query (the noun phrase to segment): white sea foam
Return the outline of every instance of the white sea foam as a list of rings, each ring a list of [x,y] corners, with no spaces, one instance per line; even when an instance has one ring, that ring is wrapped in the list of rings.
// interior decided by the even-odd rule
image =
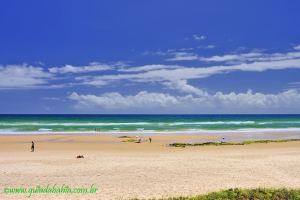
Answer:
[[[42,128],[38,129],[38,131],[52,131],[52,129],[45,128]]]
[[[260,125],[269,124],[300,124],[300,121],[271,121],[269,122],[261,122],[257,123]]]
[[[4,122],[0,123],[0,126],[121,126],[142,125],[151,125],[166,126],[170,126],[191,125],[209,125],[228,124],[228,125],[232,124],[236,125],[241,124],[255,124],[255,121],[209,121],[205,122],[169,122],[171,123],[165,122],[126,122],[118,123],[112,122],[114,123],[96,122],[83,122],[75,123],[77,122],[68,123],[70,122],[52,123],[48,123],[42,122],[44,123],[38,122],[22,122],[8,123]]]
[[[144,131],[139,130],[127,131],[113,130],[101,131],[100,133],[107,134],[136,134],[140,133],[145,134],[163,134],[161,135],[168,134],[178,134],[182,135],[187,134],[213,134],[226,133],[230,134],[231,133],[285,133],[290,132],[299,133],[299,137],[300,135],[300,128],[248,128],[246,129],[224,130],[213,130],[197,129],[175,130],[165,130],[161,131],[153,130],[142,130]],[[13,130],[9,131],[8,129],[0,129],[0,134],[18,134],[16,135],[23,134],[100,134],[98,133],[100,132],[90,131],[54,131],[56,132],[50,131],[35,131],[17,132]]]
[[[9,128],[7,129],[0,129],[0,134],[3,133],[7,133],[16,132],[19,130],[15,128]]]
[[[208,121],[206,122],[179,122],[169,123],[169,125],[209,125],[226,124],[232,124],[236,125],[241,124],[255,124],[255,121]]]

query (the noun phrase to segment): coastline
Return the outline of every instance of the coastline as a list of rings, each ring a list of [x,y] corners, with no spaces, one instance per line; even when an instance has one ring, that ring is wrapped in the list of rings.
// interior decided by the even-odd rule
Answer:
[[[201,142],[217,142],[224,138],[223,140],[227,142],[242,142],[246,140],[279,140],[296,139],[300,139],[300,130],[297,128],[287,128],[285,129],[267,129],[255,130],[251,129],[245,130],[226,130],[218,131],[212,130],[198,131],[101,131],[97,132],[93,131],[84,132],[80,131],[74,132],[9,132],[0,132],[0,138],[7,136],[7,137],[16,136],[71,136],[101,136],[116,137],[123,136],[154,137],[165,136],[174,137],[178,136],[191,137],[213,137],[210,139]],[[198,140],[193,142],[199,142]]]

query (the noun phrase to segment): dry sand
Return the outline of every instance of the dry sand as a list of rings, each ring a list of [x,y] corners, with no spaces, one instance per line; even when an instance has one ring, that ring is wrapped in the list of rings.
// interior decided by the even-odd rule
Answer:
[[[267,144],[255,144],[240,146],[212,146],[179,148],[167,147],[167,143],[178,142],[203,141],[220,139],[209,136],[153,136],[153,143],[149,144],[146,140],[140,144],[134,143],[124,143],[121,139],[114,136],[54,135],[28,135],[24,136],[0,136],[0,199],[29,199],[23,194],[3,194],[4,187],[24,187],[47,186],[47,184],[67,185],[71,187],[89,187],[93,183],[99,190],[94,194],[33,194],[32,199],[118,199],[163,197],[185,195],[193,195],[235,187],[247,188],[258,187],[300,187],[300,142],[275,143]],[[36,141],[36,152],[30,152],[31,139]],[[80,154],[85,155],[83,159],[74,158]]]

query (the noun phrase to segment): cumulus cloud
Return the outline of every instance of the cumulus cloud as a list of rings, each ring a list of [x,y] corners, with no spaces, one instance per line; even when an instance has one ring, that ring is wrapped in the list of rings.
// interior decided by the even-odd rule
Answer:
[[[96,95],[83,95],[73,92],[68,98],[76,102],[76,107],[82,109],[101,109],[113,111],[119,111],[123,109],[130,111],[137,109],[141,112],[150,111],[153,113],[160,113],[162,108],[164,112],[177,113],[255,113],[274,112],[272,113],[281,112],[291,112],[295,113],[300,111],[300,93],[295,90],[290,90],[274,94],[253,93],[251,90],[245,93],[226,93],[218,92],[214,94],[208,94],[196,96],[192,95],[178,96],[173,96],[169,94],[159,93],[150,93],[146,91],[142,91],[134,95],[122,95],[119,93],[106,93],[98,96]]]
[[[80,66],[66,65],[62,67],[55,67],[49,68],[49,71],[52,73],[59,73],[63,74],[68,73],[83,73],[99,71],[112,70],[114,67],[114,65],[104,64],[96,62],[93,62],[88,65],[84,66]]]
[[[0,64],[0,88],[2,89],[6,89],[27,88],[31,88],[41,86],[47,84],[52,77],[53,79],[53,76],[49,73],[44,71],[42,68],[38,67],[31,66],[26,64],[21,64],[23,65],[11,65],[1,66]]]
[[[161,107],[165,107],[177,104],[177,98],[170,95],[161,93],[150,93],[143,91],[135,95],[124,96],[118,93],[106,93],[100,96],[92,95],[80,95],[74,92],[68,98],[75,101],[78,103],[78,107],[99,107],[107,109],[112,109],[137,108],[146,108]]]
[[[177,90],[181,92],[190,94],[194,94],[198,96],[207,96],[208,94],[204,91],[198,88],[188,84],[186,80],[175,80],[177,81],[164,82],[163,84],[169,88],[170,89],[172,89]]]

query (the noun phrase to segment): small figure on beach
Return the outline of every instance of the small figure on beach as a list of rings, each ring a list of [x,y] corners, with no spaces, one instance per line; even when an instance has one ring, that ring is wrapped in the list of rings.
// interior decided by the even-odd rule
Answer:
[[[34,147],[35,149],[34,145],[35,145],[33,141],[32,140],[31,148],[31,152],[34,152]]]
[[[152,142],[152,138],[150,136],[149,140],[150,144]]]
[[[221,143],[224,143],[225,142],[225,138],[223,137],[221,141]]]
[[[78,155],[76,156],[77,160],[79,158],[84,158],[84,156],[82,155]]]

